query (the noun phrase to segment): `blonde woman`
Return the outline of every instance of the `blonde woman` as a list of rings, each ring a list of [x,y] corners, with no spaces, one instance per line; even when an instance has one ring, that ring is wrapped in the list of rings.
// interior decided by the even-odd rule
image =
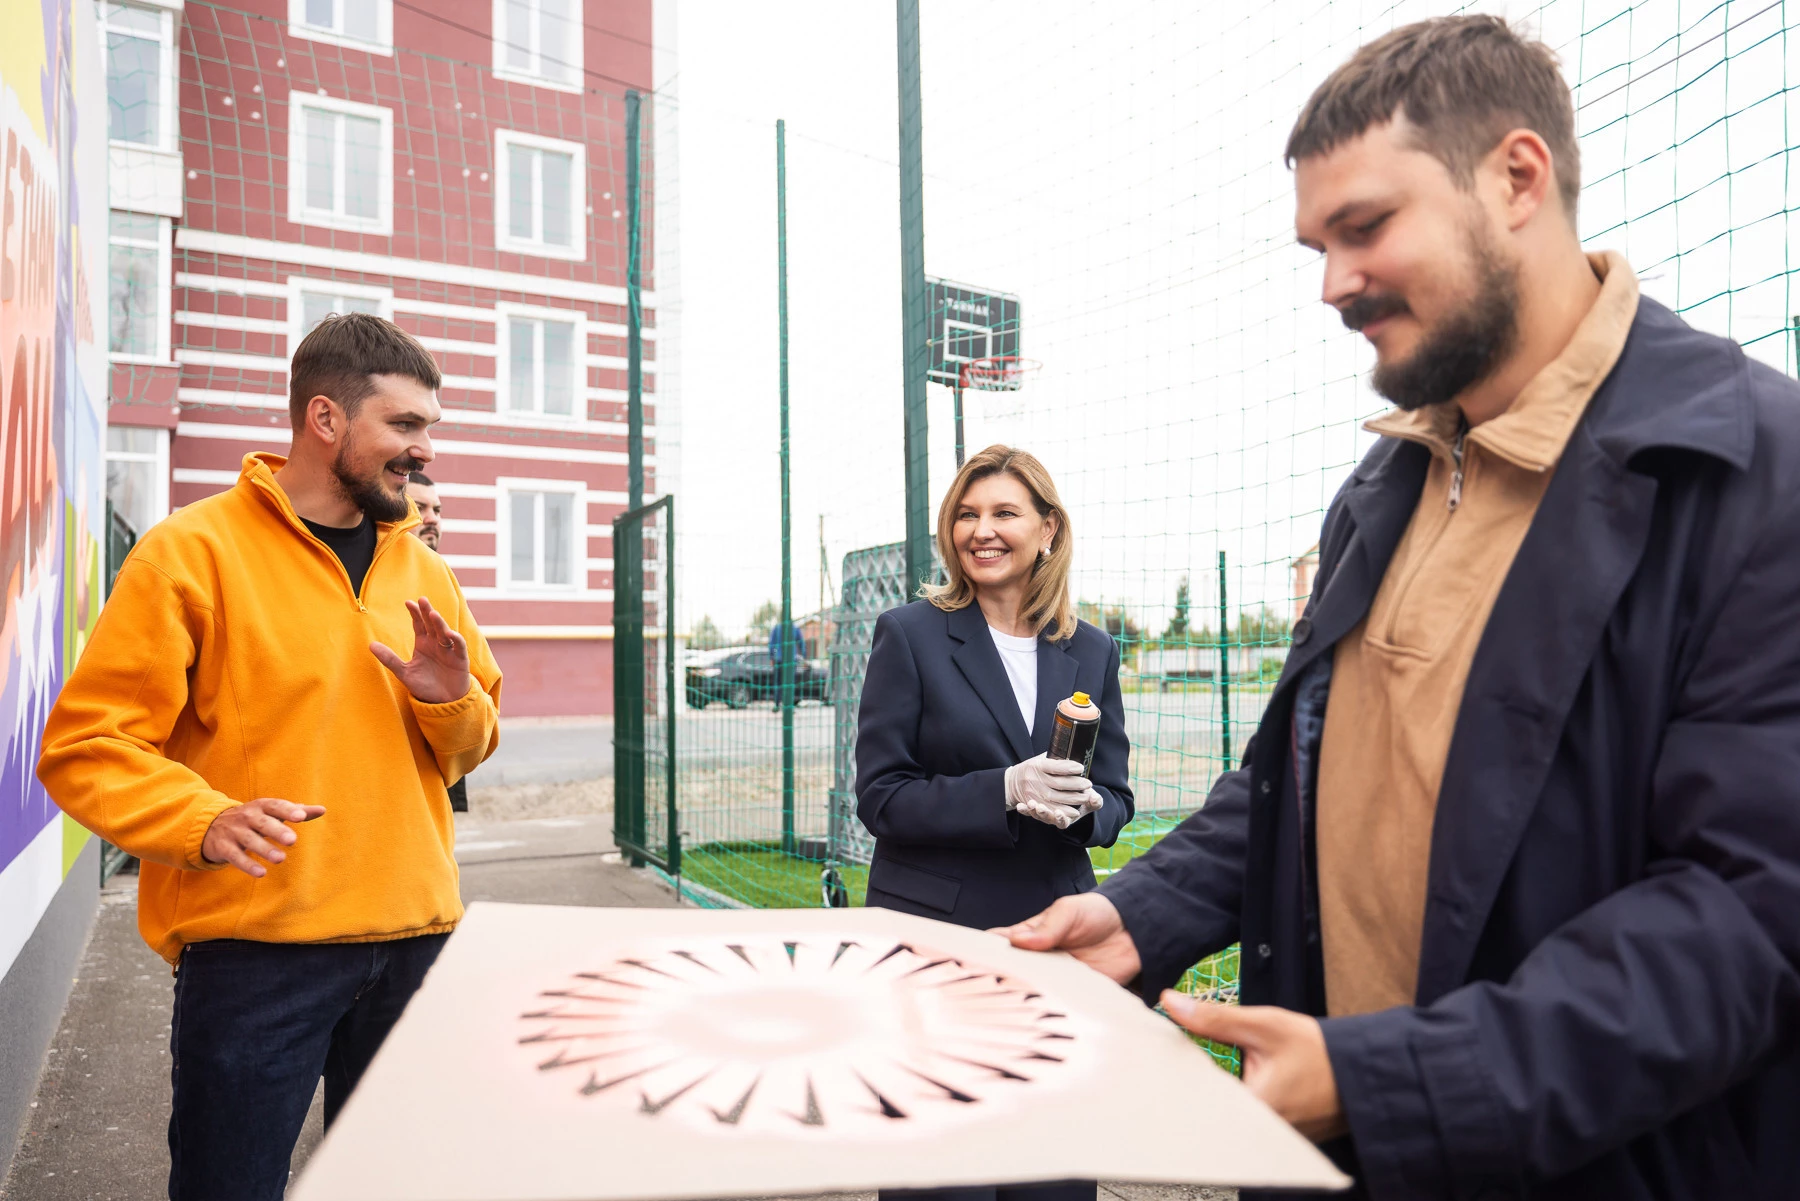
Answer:
[[[994,445],[971,458],[957,474],[938,513],[937,542],[948,580],[922,590],[923,599],[885,613],[877,621],[859,715],[857,795],[859,817],[876,839],[866,903],[980,928],[1009,925],[1039,912],[1056,898],[1096,887],[1087,848],[1111,846],[1133,813],[1116,646],[1107,633],[1075,618],[1067,588],[1073,548],[1067,515],[1044,465],[1025,451]],[[1079,690],[1100,706],[1101,723],[1090,777],[1073,761],[1046,759],[1057,704]]]

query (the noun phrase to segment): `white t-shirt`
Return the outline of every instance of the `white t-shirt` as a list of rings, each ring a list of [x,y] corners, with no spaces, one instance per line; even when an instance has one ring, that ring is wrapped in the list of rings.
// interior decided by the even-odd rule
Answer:
[[[990,626],[988,628],[1010,681],[1028,732],[1033,733],[1037,695],[1037,663],[1038,641],[1037,637],[1018,637],[1005,634]]]

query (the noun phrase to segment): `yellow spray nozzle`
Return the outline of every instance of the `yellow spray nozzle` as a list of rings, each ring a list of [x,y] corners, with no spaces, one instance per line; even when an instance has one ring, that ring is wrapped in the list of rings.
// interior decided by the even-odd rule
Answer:
[[[1089,695],[1085,692],[1075,691],[1071,698],[1076,705],[1081,706],[1086,706],[1091,703]]]

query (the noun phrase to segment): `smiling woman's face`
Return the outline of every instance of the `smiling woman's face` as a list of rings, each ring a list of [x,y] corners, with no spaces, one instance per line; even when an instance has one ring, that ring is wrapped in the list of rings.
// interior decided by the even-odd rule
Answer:
[[[1056,518],[1040,516],[1025,483],[1010,474],[997,473],[971,483],[958,506],[952,540],[964,575],[978,590],[1001,589],[1022,583],[1029,578],[1035,560],[1053,541],[1056,531]]]

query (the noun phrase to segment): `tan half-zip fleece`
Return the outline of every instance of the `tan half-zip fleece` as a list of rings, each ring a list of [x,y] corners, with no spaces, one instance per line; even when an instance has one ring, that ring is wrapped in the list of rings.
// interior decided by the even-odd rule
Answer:
[[[1589,257],[1602,291],[1562,353],[1529,382],[1506,412],[1464,433],[1456,466],[1460,411],[1453,403],[1388,414],[1365,425],[1369,431],[1422,443],[1433,455],[1420,499],[1365,620],[1337,645],[1320,759],[1316,838],[1327,1011],[1336,1017],[1415,1003],[1432,831],[1444,767],[1470,666],[1491,610],[1576,423],[1621,353],[1639,302],[1636,276],[1621,256],[1610,252]]]

